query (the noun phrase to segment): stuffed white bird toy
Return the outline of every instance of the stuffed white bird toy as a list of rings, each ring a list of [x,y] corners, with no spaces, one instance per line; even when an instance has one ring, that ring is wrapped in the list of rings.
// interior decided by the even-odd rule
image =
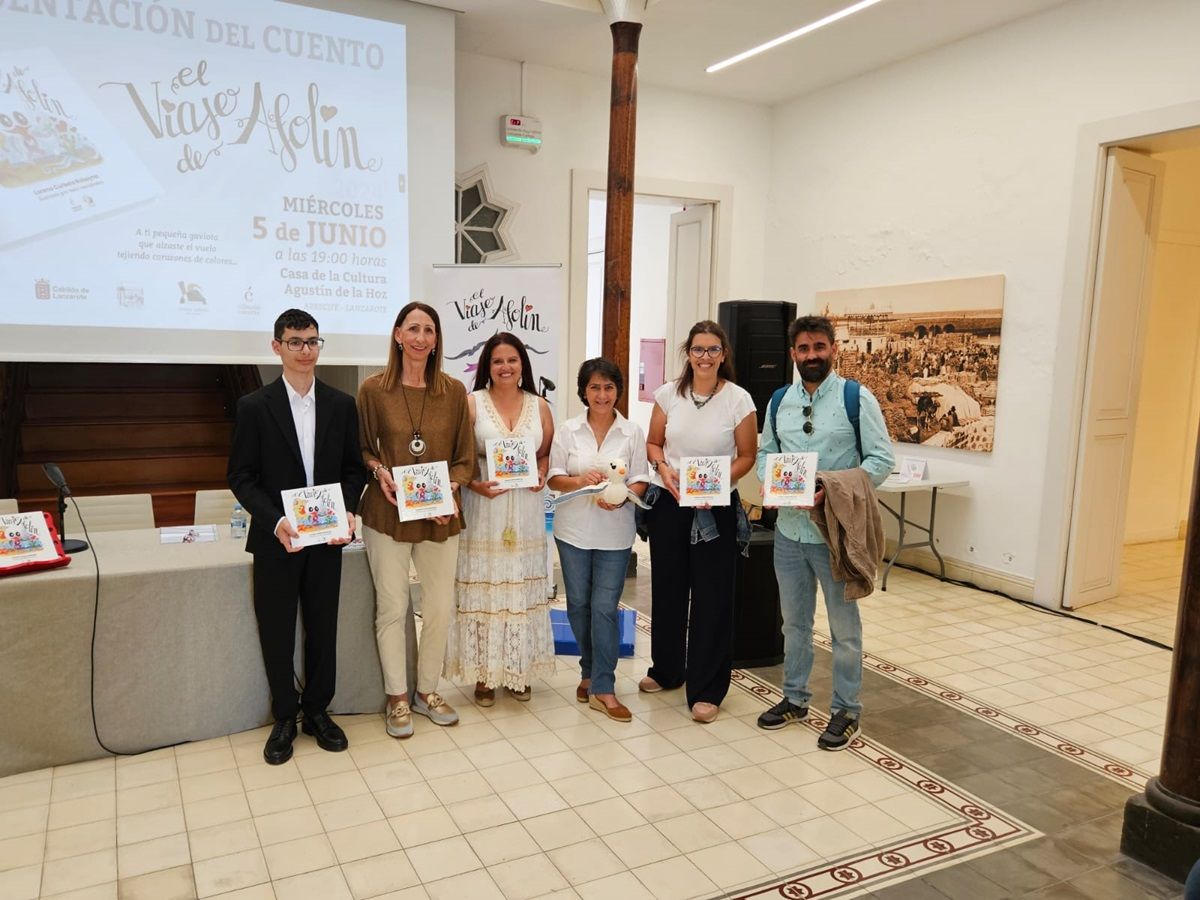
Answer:
[[[608,481],[602,484],[592,485],[559,495],[553,502],[557,504],[584,496],[595,495],[611,505],[616,506],[628,500],[645,509],[650,508],[638,495],[629,488],[625,481],[628,469],[622,459],[612,459],[609,463]]]

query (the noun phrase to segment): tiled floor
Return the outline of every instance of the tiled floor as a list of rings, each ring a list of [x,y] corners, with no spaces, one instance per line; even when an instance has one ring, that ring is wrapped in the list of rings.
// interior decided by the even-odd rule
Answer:
[[[1052,614],[994,595],[960,588],[908,570],[894,570],[897,578],[886,593],[877,592],[861,603],[868,653],[954,691],[1138,770],[1152,773],[1158,771],[1171,653],[1110,630]]]
[[[1127,545],[1122,553],[1120,596],[1081,608],[1075,613],[1103,624],[1171,646],[1174,644],[1184,545],[1182,540]]]
[[[1179,886],[1118,855],[1123,800],[1157,764],[1169,653],[1119,634],[903,571],[894,571],[887,591],[862,601],[868,652],[863,740],[846,753],[816,751],[817,722],[768,733],[753,728],[754,717],[777,696],[778,669],[739,673],[718,723],[703,727],[688,720],[678,691],[649,696],[635,692],[645,658],[621,662],[618,691],[637,716],[631,725],[614,723],[574,701],[575,662],[567,659],[526,705],[503,696],[489,711],[475,708],[454,688],[446,691],[464,718],[458,727],[442,730],[417,716],[417,734],[407,742],[389,739],[378,716],[339,717],[351,740],[350,752],[329,755],[301,736],[293,762],[270,768],[260,760],[265,729],[131,758],[101,760],[0,779],[0,898],[312,898],[851,896],[898,898],[994,897],[1105,898],[1179,896]],[[813,685],[818,700],[829,696],[828,654],[819,653]],[[648,608],[645,572],[626,591],[630,603]],[[644,658],[649,644],[641,633],[637,653]]]

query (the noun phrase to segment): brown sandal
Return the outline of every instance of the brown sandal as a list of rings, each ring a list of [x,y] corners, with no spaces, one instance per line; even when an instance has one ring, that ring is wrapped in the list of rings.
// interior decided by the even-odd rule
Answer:
[[[623,705],[618,701],[614,707],[609,707],[601,699],[594,695],[589,698],[589,708],[603,712],[612,720],[625,723],[631,722],[632,718],[631,712]]]

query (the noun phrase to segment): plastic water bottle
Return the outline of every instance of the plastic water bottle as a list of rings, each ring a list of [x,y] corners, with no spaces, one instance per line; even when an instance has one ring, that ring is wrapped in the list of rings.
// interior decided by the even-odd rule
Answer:
[[[231,514],[230,525],[232,538],[245,538],[247,531],[247,517],[243,508],[240,503],[235,503]]]

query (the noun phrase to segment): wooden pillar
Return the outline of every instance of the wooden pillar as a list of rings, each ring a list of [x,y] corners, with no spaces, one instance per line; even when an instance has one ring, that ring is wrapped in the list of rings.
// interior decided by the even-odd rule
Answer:
[[[602,355],[616,363],[624,371],[626,387],[618,403],[621,414],[627,414],[629,392],[637,382],[630,370],[629,338],[630,328],[636,113],[636,69],[641,23],[618,20],[612,23],[613,51],[607,188],[603,308]]]
[[[1148,781],[1145,792],[1132,797],[1125,806],[1121,851],[1182,882],[1200,855],[1200,455],[1198,451],[1193,485],[1184,558],[1160,774]]]

